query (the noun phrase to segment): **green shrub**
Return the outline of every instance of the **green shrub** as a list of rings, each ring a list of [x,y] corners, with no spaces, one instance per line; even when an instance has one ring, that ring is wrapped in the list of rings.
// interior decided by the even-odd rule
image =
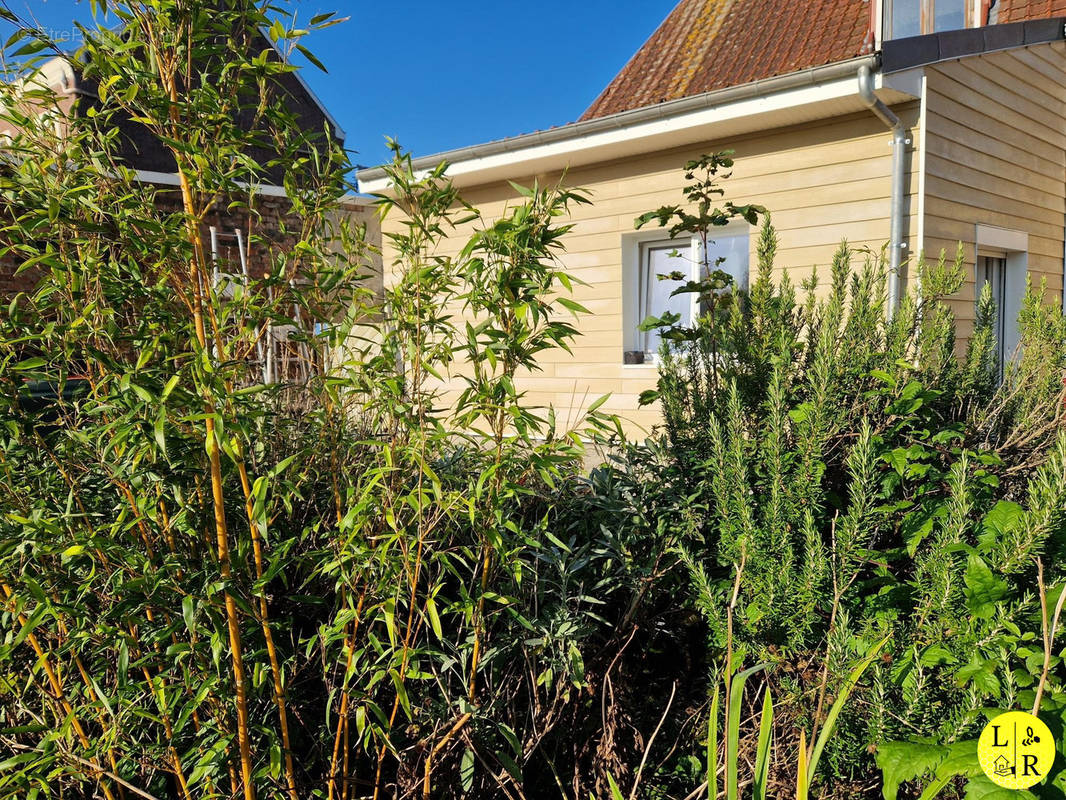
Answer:
[[[110,4],[122,29],[86,32],[86,71],[100,81],[100,106],[59,135],[47,116],[24,113],[7,84],[3,114],[19,128],[1,176],[0,255],[39,275],[35,290],[12,300],[0,323],[0,706],[0,797],[353,797],[503,795],[528,784],[555,791],[554,764],[583,780],[566,728],[593,718],[586,661],[611,634],[601,609],[626,606],[618,550],[603,532],[579,474],[582,431],[558,428],[549,410],[531,408],[513,379],[547,350],[568,346],[580,307],[564,296],[570,280],[555,264],[569,206],[585,201],[577,191],[535,187],[500,220],[484,222],[456,258],[438,256],[440,240],[460,218],[476,219],[439,169],[420,177],[400,150],[390,172],[397,193],[380,210],[401,215],[392,282],[380,299],[364,288],[368,249],[360,230],[338,221],[349,163],[335,142],[298,127],[272,86],[294,68],[279,59],[246,57],[262,28],[283,48],[298,45],[303,33],[274,22],[269,4],[164,2]],[[255,199],[245,187],[267,179],[266,170],[281,170],[299,228],[284,248],[254,236],[266,270],[228,287],[213,280],[204,222],[216,211],[245,211],[257,231]],[[116,119],[134,116],[168,147],[187,186],[178,210],[119,162]],[[304,364],[265,384],[254,354],[271,329],[290,330]],[[443,396],[438,379],[462,359],[468,384],[458,399]],[[279,148],[277,158],[263,165],[249,154],[265,140]],[[28,402],[31,383],[57,395],[47,407]],[[25,30],[30,51],[45,46],[41,33]]]
[[[689,602],[707,626],[706,662],[712,677],[751,661],[770,661],[780,720],[817,726],[854,662],[885,634],[890,648],[846,710],[842,728],[828,748],[823,777],[844,782],[870,774],[867,746],[906,736],[925,736],[948,744],[974,732],[983,706],[1031,705],[1043,655],[1036,590],[1037,557],[1045,554],[1049,586],[1062,586],[1061,548],[1066,541],[1066,436],[1062,423],[1066,333],[1060,309],[1030,285],[1021,318],[1022,354],[1006,366],[1002,384],[993,349],[991,299],[986,295],[964,359],[957,359],[954,319],[949,300],[963,286],[963,255],[916,265],[910,291],[889,315],[882,255],[840,246],[824,288],[815,273],[797,291],[786,275],[775,281],[776,233],[767,214],[760,231],[757,274],[747,295],[730,291],[728,275],[702,263],[703,280],[678,290],[697,293],[702,313],[690,328],[672,319],[651,319],[645,324],[662,328],[664,342],[658,388],[643,399],[662,404],[663,431],[624,458],[619,473],[646,537],[660,537],[686,577]],[[709,212],[704,204],[682,227],[688,235],[701,226],[707,236],[737,215],[737,206]],[[1049,688],[1053,705],[1063,698],[1060,660],[1053,657]],[[686,212],[665,208],[637,219],[637,226],[684,217]],[[711,203],[713,183],[697,183],[704,200]],[[667,580],[657,589],[668,594],[681,588]],[[728,157],[700,161],[729,166]]]

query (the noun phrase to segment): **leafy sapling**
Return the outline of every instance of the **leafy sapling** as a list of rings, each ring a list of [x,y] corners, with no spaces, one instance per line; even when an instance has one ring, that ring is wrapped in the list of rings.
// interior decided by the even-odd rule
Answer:
[[[767,213],[764,207],[752,204],[740,205],[727,201],[717,208],[714,204],[726,193],[718,184],[729,177],[734,163],[731,150],[702,156],[685,164],[685,180],[689,182],[681,191],[687,202],[683,205],[663,206],[656,210],[647,212],[636,218],[634,227],[638,230],[655,221],[660,228],[667,228],[671,240],[686,235],[699,241],[697,280],[679,270],[657,277],[686,282],[671,293],[671,297],[683,294],[696,294],[703,318],[710,323],[715,317],[717,309],[729,304],[735,284],[734,277],[721,268],[726,259],[719,257],[711,261],[709,245],[713,243],[713,232],[740,219],[752,225],[758,224],[759,215]],[[663,329],[663,338],[670,341],[692,341],[700,337],[698,324],[688,329],[678,326],[681,317],[675,313],[666,313],[659,317],[652,316],[642,322],[641,330]],[[674,251],[671,256],[680,257],[680,251]]]

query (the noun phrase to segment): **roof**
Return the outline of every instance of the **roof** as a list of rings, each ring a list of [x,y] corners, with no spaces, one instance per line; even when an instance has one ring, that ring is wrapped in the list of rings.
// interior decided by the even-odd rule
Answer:
[[[77,71],[84,63],[84,53],[79,59],[79,51],[67,50],[45,61],[36,68],[58,89],[67,92],[95,94],[91,89],[86,93]],[[290,91],[296,88],[314,105],[331,127],[335,138],[342,143],[346,139],[346,134],[337,119],[330,111],[321,98],[311,87],[302,74],[303,69],[299,68],[288,74],[297,87],[290,87]],[[257,32],[279,59],[287,60],[282,51],[266,29],[260,28]],[[121,26],[113,26],[111,30],[120,32]],[[62,77],[58,76],[62,69]]]
[[[871,0],[682,0],[580,119],[588,120],[857,57],[873,50]],[[993,21],[1003,24],[1066,15],[1066,0],[1000,0],[993,8]]]
[[[581,118],[585,120],[746,83],[854,57],[869,52],[870,4],[861,0],[812,0],[782,3],[778,0],[682,0]]]
[[[1003,23],[1016,22],[1058,16],[1066,16],[1066,0],[1001,0],[998,4],[998,22]]]
[[[859,111],[866,107],[857,93],[857,73],[863,67],[876,71],[879,59],[873,54],[713,91],[537,132],[413,159],[416,172],[434,168],[443,161],[449,163],[448,174],[459,186],[510,179],[520,175],[531,175],[745,134],[751,131],[796,124]],[[383,167],[361,169],[357,174],[361,191],[372,193],[388,191],[387,173]],[[877,89],[886,103],[903,102],[914,98],[911,94],[885,86]]]

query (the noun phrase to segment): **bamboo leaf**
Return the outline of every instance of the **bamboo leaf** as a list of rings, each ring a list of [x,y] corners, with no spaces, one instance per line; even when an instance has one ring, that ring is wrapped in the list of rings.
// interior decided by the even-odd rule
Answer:
[[[460,782],[464,792],[470,792],[473,786],[474,773],[475,769],[475,759],[473,751],[468,747],[463,754],[460,765]]]

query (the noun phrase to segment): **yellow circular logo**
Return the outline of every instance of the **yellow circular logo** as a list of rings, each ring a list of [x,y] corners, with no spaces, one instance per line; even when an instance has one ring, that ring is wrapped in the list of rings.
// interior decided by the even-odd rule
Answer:
[[[1050,730],[1039,718],[1025,712],[1013,711],[996,716],[985,728],[978,741],[978,758],[983,771],[993,782],[1002,787],[1015,790],[1026,789],[1042,781],[1051,767],[1055,757],[1055,746]]]

